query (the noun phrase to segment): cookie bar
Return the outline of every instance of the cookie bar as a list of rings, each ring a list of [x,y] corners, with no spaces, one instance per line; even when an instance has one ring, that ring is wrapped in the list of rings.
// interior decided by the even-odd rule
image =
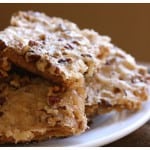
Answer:
[[[87,127],[87,121],[84,113],[85,99],[85,92],[83,87],[72,86],[68,89],[64,88],[64,87],[52,84],[43,79],[34,76],[27,73],[23,74],[18,73],[11,73],[8,77],[4,79],[0,79],[0,139],[0,143],[21,143],[34,141],[38,141],[53,137],[64,137],[73,135],[77,135],[85,131]]]
[[[68,84],[75,82],[85,75],[88,76],[92,76],[94,71],[95,67],[96,66],[100,65],[100,60],[96,57],[99,52],[99,47],[90,43],[89,39],[84,36],[80,29],[73,23],[59,18],[51,18],[41,13],[33,12],[20,12],[13,16],[11,20],[11,26],[0,32],[0,40],[4,43],[6,47],[3,51],[3,55],[7,57],[10,61],[19,66],[29,71],[42,76],[58,83],[63,83]]]
[[[96,114],[101,114],[106,113],[112,110],[118,110],[116,111],[126,110],[135,111],[140,109],[143,101],[148,100],[149,94],[148,90],[149,84],[149,82],[148,84],[150,78],[147,72],[147,68],[136,64],[136,63],[133,57],[127,54],[115,46],[114,48],[108,50],[106,55],[107,55],[103,61],[102,65],[96,70],[93,77],[92,78],[90,77],[86,78],[86,90],[88,95],[86,99],[86,112],[87,116],[92,116]]]

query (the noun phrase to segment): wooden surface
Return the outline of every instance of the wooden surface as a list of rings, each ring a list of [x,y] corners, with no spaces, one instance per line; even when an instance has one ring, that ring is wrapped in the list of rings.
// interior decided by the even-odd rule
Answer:
[[[123,138],[106,146],[113,147],[150,147],[150,119],[146,124],[134,132]]]

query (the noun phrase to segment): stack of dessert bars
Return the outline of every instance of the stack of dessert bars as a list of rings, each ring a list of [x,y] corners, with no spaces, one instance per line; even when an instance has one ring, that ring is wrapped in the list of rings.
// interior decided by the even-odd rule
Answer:
[[[0,32],[0,143],[22,143],[34,141],[39,141],[51,138],[66,137],[80,134],[84,132],[88,129],[88,120],[96,115],[108,113],[111,111],[120,111],[124,110],[135,111],[140,110],[143,101],[147,100],[149,95],[148,91],[149,81],[150,78],[145,67],[137,65],[133,57],[111,43],[111,39],[106,36],[102,36],[93,30],[85,29],[80,29],[76,24],[64,19],[48,16],[43,13],[28,11],[21,11],[11,16],[10,26]]]

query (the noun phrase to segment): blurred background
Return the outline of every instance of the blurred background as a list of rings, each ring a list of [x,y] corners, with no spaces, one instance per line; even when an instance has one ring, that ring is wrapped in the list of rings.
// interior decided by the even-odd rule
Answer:
[[[112,38],[112,42],[126,51],[130,53],[135,56],[137,60],[146,62],[150,61],[150,4],[0,4],[0,30],[4,29],[9,23],[10,18],[11,14],[19,10],[32,10],[41,11],[51,16],[63,17],[64,18],[72,21],[78,24],[80,28],[92,28],[98,32],[103,35],[108,35]]]

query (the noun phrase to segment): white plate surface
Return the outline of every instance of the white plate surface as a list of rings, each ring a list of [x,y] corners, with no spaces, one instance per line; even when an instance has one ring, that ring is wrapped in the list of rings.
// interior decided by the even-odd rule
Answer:
[[[79,146],[102,146],[117,140],[129,134],[137,129],[147,122],[150,118],[150,100],[143,105],[143,106],[142,110],[138,112],[134,113],[124,112],[121,113],[113,112],[106,115],[96,117],[93,119],[93,123],[91,124],[91,128],[83,134],[78,136],[75,136],[67,138],[61,139],[57,139],[49,140],[45,142],[41,142],[37,144],[30,144],[27,146],[50,146],[57,147],[72,146],[70,147]]]

